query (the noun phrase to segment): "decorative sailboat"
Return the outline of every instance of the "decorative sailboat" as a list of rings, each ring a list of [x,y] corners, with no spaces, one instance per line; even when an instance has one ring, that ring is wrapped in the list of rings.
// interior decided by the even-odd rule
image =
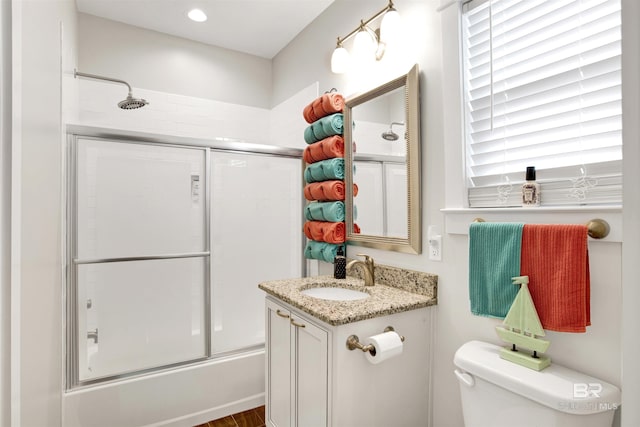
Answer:
[[[511,344],[511,348],[503,348],[500,353],[500,357],[523,366],[539,371],[549,366],[551,361],[549,357],[539,354],[545,352],[550,345],[549,341],[539,338],[545,334],[528,288],[529,276],[512,277],[513,284],[520,285],[520,289],[516,296],[508,313],[504,320],[502,325],[496,326],[497,333],[501,339]],[[533,353],[519,351],[518,346],[533,351]]]

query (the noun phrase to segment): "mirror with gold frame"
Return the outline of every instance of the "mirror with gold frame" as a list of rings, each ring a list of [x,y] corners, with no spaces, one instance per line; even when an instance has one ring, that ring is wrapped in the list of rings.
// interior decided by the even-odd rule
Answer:
[[[346,206],[346,231],[348,244],[393,251],[417,254],[421,253],[421,169],[420,138],[419,73],[417,63],[408,73],[364,93],[350,97],[345,100],[344,114]]]

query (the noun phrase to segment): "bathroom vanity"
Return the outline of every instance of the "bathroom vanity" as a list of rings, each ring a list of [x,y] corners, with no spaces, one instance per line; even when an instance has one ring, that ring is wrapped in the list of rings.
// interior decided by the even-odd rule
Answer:
[[[328,276],[264,282],[259,284],[260,289],[268,293],[266,300],[266,409],[267,425],[280,427],[311,426],[412,426],[426,424],[429,407],[429,388],[432,311],[429,307],[436,303],[437,275],[377,266],[375,286],[364,286],[362,279],[349,276],[342,281]],[[351,350],[347,348],[347,339],[355,334],[363,345],[368,343],[368,337],[382,333],[389,325],[405,338],[401,354],[375,364],[370,361],[360,349]],[[329,288],[325,294],[314,293],[318,288]],[[386,280],[393,282],[396,286],[381,284]],[[359,294],[349,295],[352,290],[366,295]],[[343,290],[333,295],[332,289]],[[362,299],[348,300],[352,297]]]

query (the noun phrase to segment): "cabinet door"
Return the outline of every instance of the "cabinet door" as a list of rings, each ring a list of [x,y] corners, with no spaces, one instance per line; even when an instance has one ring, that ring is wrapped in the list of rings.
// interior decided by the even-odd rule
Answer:
[[[267,299],[266,304],[266,409],[267,425],[274,427],[291,427],[291,389],[291,337],[290,312],[279,305]]]
[[[292,314],[291,323],[294,328],[294,345],[292,354],[294,358],[295,394],[295,425],[299,427],[326,427],[328,418],[328,332],[318,327],[301,317]]]

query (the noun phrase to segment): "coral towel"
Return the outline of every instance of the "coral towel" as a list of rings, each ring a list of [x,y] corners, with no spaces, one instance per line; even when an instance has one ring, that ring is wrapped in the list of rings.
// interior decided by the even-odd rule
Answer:
[[[335,113],[343,111],[344,105],[344,99],[343,95],[333,92],[335,93],[326,93],[317,98],[303,109],[303,115],[307,123],[312,123],[325,116]]]
[[[339,180],[331,180],[327,181],[319,182],[308,184],[304,187],[304,194],[306,199],[310,201],[343,201],[345,198],[345,185],[343,181]],[[355,183],[353,186],[353,195],[356,196],[358,192],[358,188]]]
[[[312,163],[332,158],[340,158],[344,157],[344,140],[342,136],[339,135],[335,135],[309,145],[303,150],[303,158],[306,163]]]
[[[529,275],[529,289],[544,329],[562,332],[585,332],[590,323],[590,281],[587,238],[587,227],[583,225],[544,225],[526,224],[523,228],[521,250],[521,275]]]
[[[312,240],[336,244],[345,242],[346,238],[345,224],[341,222],[307,221],[304,225],[304,230],[306,237]]]

